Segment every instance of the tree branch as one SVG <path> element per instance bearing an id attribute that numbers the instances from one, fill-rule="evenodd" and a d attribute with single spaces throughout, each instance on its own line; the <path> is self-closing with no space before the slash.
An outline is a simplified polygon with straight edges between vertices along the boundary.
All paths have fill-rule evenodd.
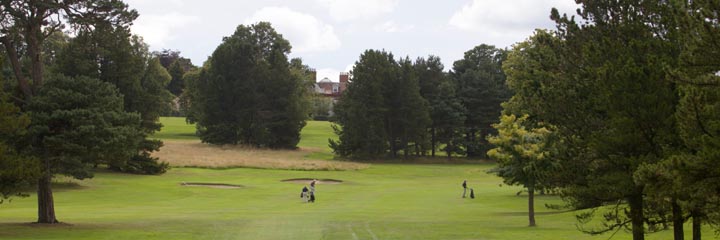
<path id="1" fill-rule="evenodd" d="M 33 94 L 29 84 L 27 78 L 23 75 L 22 70 L 16 50 L 14 44 L 10 39 L 8 35 L 0 37 L 0 41 L 5 47 L 13 69 L 13 71 L 17 80 L 19 87 L 23 94 L 25 99 L 25 102 L 29 102 L 31 99 Z"/>

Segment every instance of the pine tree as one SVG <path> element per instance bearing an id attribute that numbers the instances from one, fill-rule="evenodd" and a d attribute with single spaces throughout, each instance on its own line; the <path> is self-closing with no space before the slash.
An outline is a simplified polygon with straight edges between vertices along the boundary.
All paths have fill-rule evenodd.
<path id="1" fill-rule="evenodd" d="M 21 112 L 20 109 L 8 101 L 8 95 L 2 90 L 3 82 L 0 78 L 0 203 L 14 196 L 24 197 L 28 195 L 22 192 L 22 189 L 32 185 L 39 176 L 39 167 L 36 160 L 29 156 L 25 156 L 16 152 L 13 145 L 18 138 L 22 138 L 30 121 L 29 117 Z"/>
<path id="2" fill-rule="evenodd" d="M 308 113 L 304 103 L 305 80 L 292 73 L 287 56 L 290 51 L 290 44 L 265 21 L 249 26 L 239 25 L 232 36 L 226 37 L 213 53 L 208 65 L 201 71 L 195 84 L 190 104 L 199 111 L 192 117 L 197 120 L 198 131 L 203 142 L 214 144 L 244 144 L 261 147 L 294 149 L 299 141 L 299 132 L 304 125 Z"/>
<path id="3" fill-rule="evenodd" d="M 83 30 L 73 39 L 58 57 L 57 64 L 53 67 L 54 71 L 71 77 L 84 76 L 95 78 L 115 85 L 123 95 L 123 101 L 124 109 L 128 112 L 139 112 L 142 118 L 143 141 L 138 146 L 138 154 L 131 158 L 107 163 L 111 169 L 132 173 L 155 174 L 164 173 L 168 167 L 167 163 L 162 163 L 150 156 L 151 152 L 159 150 L 162 145 L 162 141 L 147 139 L 153 133 L 160 130 L 162 126 L 159 122 L 160 113 L 168 112 L 173 95 L 166 89 L 171 77 L 160 64 L 158 58 L 154 58 L 140 38 L 131 34 L 128 28 L 111 26 L 106 24 L 101 24 L 90 30 Z"/>
<path id="4" fill-rule="evenodd" d="M 38 159 L 41 167 L 41 175 L 38 191 L 40 222 L 57 223 L 50 182 L 54 175 L 59 174 L 70 176 L 77 179 L 83 179 L 92 177 L 91 167 L 101 160 L 111 162 L 128 159 L 137 154 L 137 147 L 141 140 L 140 118 L 138 114 L 124 112 L 122 104 L 122 96 L 112 84 L 85 77 L 72 78 L 61 76 L 56 76 L 45 84 L 41 91 L 36 94 L 28 107 L 32 121 L 28 131 L 29 149 L 24 149 Z"/>
<path id="5" fill-rule="evenodd" d="M 452 78 L 457 88 L 456 92 L 465 110 L 465 141 L 463 145 L 468 157 L 484 157 L 489 147 L 486 136 L 495 132 L 491 125 L 497 121 L 501 111 L 500 104 L 510 98 L 511 94 L 505 84 L 505 75 L 500 67 L 506 56 L 506 51 L 490 45 L 482 44 L 466 52 L 463 59 L 456 61 L 453 65 Z"/>
<path id="6" fill-rule="evenodd" d="M 338 142 L 330 139 L 330 146 L 337 156 L 365 159 L 384 156 L 389 150 L 386 116 L 389 110 L 386 105 L 384 83 L 391 79 L 397 78 L 398 72 L 397 65 L 392 54 L 384 51 L 366 50 L 355 64 L 352 74 L 353 80 L 344 93 L 335 108 L 337 126 L 332 126 L 339 138 Z"/>

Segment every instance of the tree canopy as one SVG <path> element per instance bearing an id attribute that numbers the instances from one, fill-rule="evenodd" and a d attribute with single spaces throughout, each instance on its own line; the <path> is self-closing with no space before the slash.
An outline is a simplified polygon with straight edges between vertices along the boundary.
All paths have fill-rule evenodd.
<path id="1" fill-rule="evenodd" d="M 250 26 L 239 25 L 233 35 L 226 37 L 213 53 L 207 66 L 200 72 L 197 82 L 189 85 L 196 88 L 190 96 L 192 107 L 197 109 L 197 113 L 193 116 L 197 121 L 198 131 L 203 142 L 214 144 L 244 144 L 261 147 L 295 149 L 299 139 L 300 130 L 304 126 L 308 111 L 307 106 L 304 102 L 305 82 L 298 74 L 293 74 L 287 56 L 290 52 L 291 45 L 266 22 L 261 22 Z"/>

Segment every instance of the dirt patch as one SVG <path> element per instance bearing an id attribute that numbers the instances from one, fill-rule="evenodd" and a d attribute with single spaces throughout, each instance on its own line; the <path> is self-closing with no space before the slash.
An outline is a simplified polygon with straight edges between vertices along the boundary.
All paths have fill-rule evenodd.
<path id="1" fill-rule="evenodd" d="M 285 179 L 280 181 L 285 182 L 298 183 L 305 184 L 310 184 L 310 182 L 314 179 L 310 178 L 297 178 L 293 179 Z M 340 184 L 344 182 L 342 180 L 332 179 L 315 179 L 316 180 L 317 180 L 316 184 Z"/>
<path id="2" fill-rule="evenodd" d="M 245 187 L 241 185 L 230 184 L 218 183 L 207 183 L 187 182 L 183 182 L 179 185 L 186 186 L 192 186 L 207 187 L 211 188 L 230 189 L 235 189 Z"/>

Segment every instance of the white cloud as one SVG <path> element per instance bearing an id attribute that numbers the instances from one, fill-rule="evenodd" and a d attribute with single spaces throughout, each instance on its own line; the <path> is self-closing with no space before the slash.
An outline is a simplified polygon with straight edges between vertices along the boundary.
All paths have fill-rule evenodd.
<path id="1" fill-rule="evenodd" d="M 554 26 L 549 18 L 551 8 L 556 7 L 562 13 L 574 13 L 577 6 L 572 0 L 516 0 L 511 4 L 506 0 L 472 0 L 472 2 L 464 6 L 452 16 L 449 22 L 450 25 L 459 29 L 469 31 L 487 33 L 495 36 L 521 34 L 529 34 L 536 28 L 551 28 Z"/>
<path id="2" fill-rule="evenodd" d="M 377 31 L 391 33 L 402 32 L 406 32 L 414 29 L 415 27 L 414 25 L 408 24 L 398 24 L 391 20 L 381 24 L 375 26 L 374 29 Z"/>
<path id="3" fill-rule="evenodd" d="M 249 18 L 245 20 L 246 25 L 262 21 L 271 22 L 274 28 L 287 39 L 288 39 L 293 47 L 293 52 L 299 53 L 336 50 L 341 46 L 341 42 L 334 32 L 333 27 L 318 20 L 314 16 L 294 11 L 288 8 L 272 7 L 265 7 L 256 12 Z"/>
<path id="4" fill-rule="evenodd" d="M 181 31 L 181 28 L 191 23 L 198 21 L 200 19 L 195 16 L 183 15 L 175 12 L 159 15 L 141 15 L 134 23 L 132 27 L 133 33 L 142 36 L 145 42 L 155 47 L 162 48 L 169 41 L 175 39 L 175 35 L 173 32 Z"/>
<path id="5" fill-rule="evenodd" d="M 330 17 L 338 21 L 345 21 L 359 19 L 368 19 L 393 12 L 398 5 L 399 0 L 366 0 L 362 1 L 352 0 L 315 0 L 318 4 L 328 8 Z"/>

